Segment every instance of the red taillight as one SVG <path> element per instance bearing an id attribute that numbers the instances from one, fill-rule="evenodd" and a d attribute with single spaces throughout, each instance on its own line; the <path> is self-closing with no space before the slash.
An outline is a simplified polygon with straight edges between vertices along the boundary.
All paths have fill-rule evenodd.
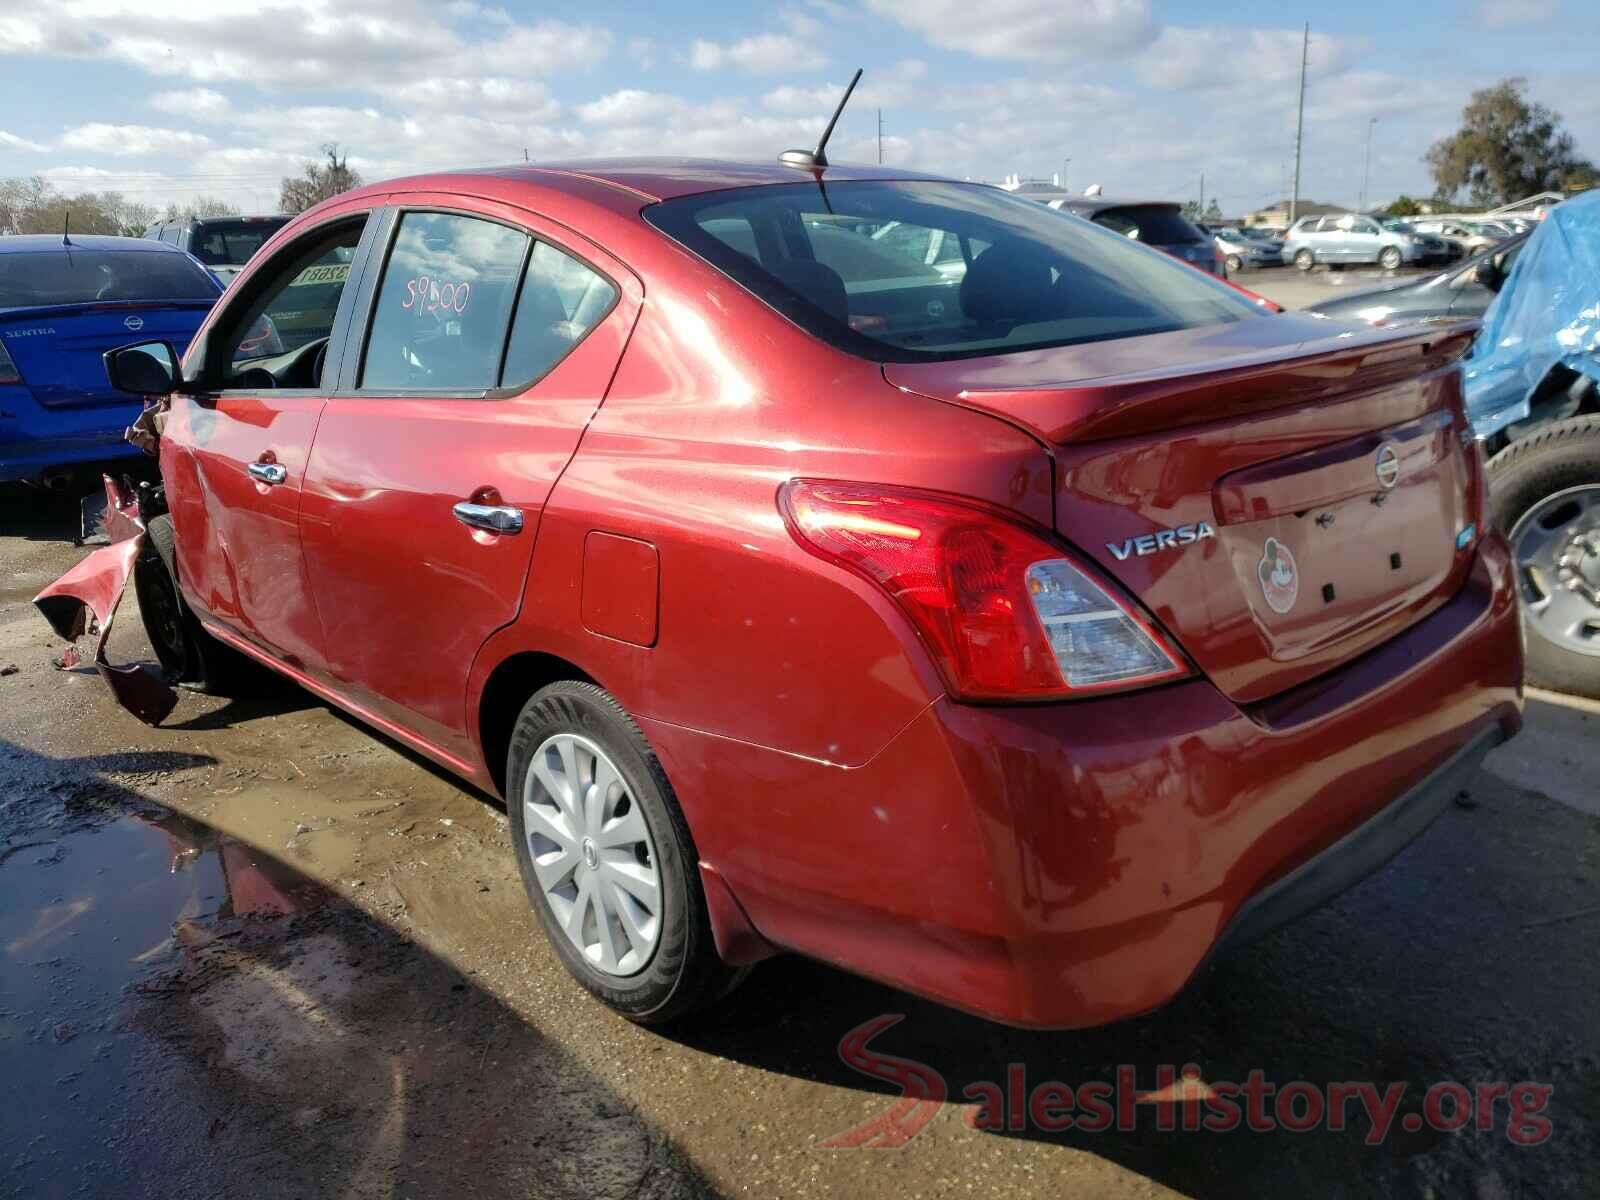
<path id="1" fill-rule="evenodd" d="M 0 384 L 15 384 L 21 382 L 20 374 L 4 345 L 0 341 Z"/>
<path id="2" fill-rule="evenodd" d="M 780 488 L 779 503 L 791 532 L 805 549 L 862 575 L 883 588 L 906 613 L 934 657 L 953 695 L 974 700 L 1058 698 L 1141 686 L 1189 674 L 1180 655 L 1153 626 L 1078 559 L 995 511 L 927 493 L 871 485 L 794 480 Z"/>

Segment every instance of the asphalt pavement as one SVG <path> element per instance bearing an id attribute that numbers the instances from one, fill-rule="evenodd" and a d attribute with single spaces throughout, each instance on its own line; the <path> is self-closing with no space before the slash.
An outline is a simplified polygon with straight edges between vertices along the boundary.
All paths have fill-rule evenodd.
<path id="1" fill-rule="evenodd" d="M 672 1032 L 642 1031 L 599 1007 L 567 977 L 532 919 L 518 881 L 501 806 L 295 688 L 264 679 L 237 697 L 185 695 L 161 729 L 149 729 L 115 706 L 92 672 L 52 668 L 60 648 L 28 599 L 82 555 L 68 541 L 72 509 L 0 492 L 0 1080 L 0 1194 L 18 1196 L 589 1197 L 1466 1196 L 1481 1199 L 1600 1194 L 1600 1010 L 1596 706 L 1541 694 L 1529 700 L 1527 733 L 1497 752 L 1466 796 L 1390 866 L 1309 918 L 1209 966 L 1167 1009 L 1114 1026 L 1076 1033 L 1019 1033 L 793 957 L 764 963 L 718 1012 Z M 1161 1068 L 1189 1065 L 1211 1093 L 1252 1076 L 1324 1095 L 1331 1084 L 1369 1084 L 1396 1100 L 1383 1130 L 1357 1110 L 1342 1130 L 1325 1118 L 1305 1132 L 1160 1128 L 1172 1087 Z M 1125 1120 L 1108 1130 L 1066 1129 L 1029 1105 L 1043 1083 L 1115 1085 L 1132 1080 Z M 1461 1129 L 1430 1112 L 1429 1087 L 1490 1096 Z M 113 659 L 148 657 L 131 592 L 112 636 Z M 899 1100 L 906 1062 L 943 1091 L 944 1104 Z M 870 1022 L 877 1067 L 841 1058 L 841 1041 Z"/>

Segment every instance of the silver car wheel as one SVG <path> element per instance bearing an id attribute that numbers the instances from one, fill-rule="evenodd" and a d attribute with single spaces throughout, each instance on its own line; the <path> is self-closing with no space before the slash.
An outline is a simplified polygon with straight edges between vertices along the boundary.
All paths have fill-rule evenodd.
<path id="1" fill-rule="evenodd" d="M 1571 652 L 1600 657 L 1600 486 L 1584 485 L 1557 492 L 1530 508 L 1516 523 L 1509 534 L 1520 580 L 1524 611 L 1530 630 Z"/>
<path id="2" fill-rule="evenodd" d="M 548 737 L 533 754 L 522 797 L 525 830 L 534 871 L 547 903 L 570 942 L 594 968 L 616 977 L 634 975 L 645 968 L 660 938 L 662 902 L 657 852 L 643 813 L 614 764 L 596 744 L 580 736 L 564 733 Z"/>

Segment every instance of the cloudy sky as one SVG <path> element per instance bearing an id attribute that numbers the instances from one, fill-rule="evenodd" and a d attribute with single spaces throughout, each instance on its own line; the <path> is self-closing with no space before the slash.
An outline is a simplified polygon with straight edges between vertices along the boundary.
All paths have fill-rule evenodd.
<path id="1" fill-rule="evenodd" d="M 42 174 L 66 189 L 116 189 L 157 204 L 216 194 L 253 211 L 275 208 L 278 180 L 335 141 L 369 180 L 438 167 L 633 153 L 770 157 L 790 145 L 811 145 L 852 68 L 867 72 L 829 150 L 835 159 L 875 160 L 877 108 L 882 107 L 886 161 L 980 180 L 1066 171 L 1069 186 L 1178 199 L 1217 195 L 1230 216 L 1283 196 L 1292 159 L 1301 20 L 1312 22 L 1303 195 L 1354 204 L 1362 185 L 1364 143 L 1372 116 L 1372 197 L 1431 190 L 1419 158 L 1431 140 L 1451 131 L 1469 91 L 1511 73 L 1528 77 L 1533 95 L 1563 113 L 1587 155 L 1600 159 L 1600 76 L 1590 64 L 1600 37 L 1600 4 L 1592 0 L 1353 0 L 1306 6 L 1250 0 L 1200 4 L 1158 0 L 804 0 L 769 6 L 733 3 L 482 3 L 458 0 L 0 0 L 0 176 Z"/>

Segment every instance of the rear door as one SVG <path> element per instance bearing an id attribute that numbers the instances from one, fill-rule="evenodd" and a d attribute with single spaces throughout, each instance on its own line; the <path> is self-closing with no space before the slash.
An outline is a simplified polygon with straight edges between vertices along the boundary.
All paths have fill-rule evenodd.
<path id="1" fill-rule="evenodd" d="M 179 578 L 192 605 L 227 631 L 297 669 L 321 675 L 326 667 L 321 628 L 312 601 L 298 535 L 302 490 L 319 418 L 338 369 L 338 352 L 354 298 L 347 279 L 363 258 L 371 199 L 319 222 L 260 265 L 196 344 L 197 363 L 185 363 L 206 389 L 201 395 L 175 395 L 162 441 L 162 466 L 177 537 Z M 280 325 L 299 334 L 286 346 Z"/>
<path id="2" fill-rule="evenodd" d="M 471 753 L 465 714 L 466 679 L 476 653 L 494 631 L 516 619 L 544 504 L 611 381 L 642 298 L 642 288 L 625 267 L 566 229 L 512 206 L 449 195 L 418 195 L 384 215 L 380 255 L 369 273 L 336 393 L 328 402 L 307 471 L 301 537 L 337 685 L 356 702 L 455 757 Z"/>

